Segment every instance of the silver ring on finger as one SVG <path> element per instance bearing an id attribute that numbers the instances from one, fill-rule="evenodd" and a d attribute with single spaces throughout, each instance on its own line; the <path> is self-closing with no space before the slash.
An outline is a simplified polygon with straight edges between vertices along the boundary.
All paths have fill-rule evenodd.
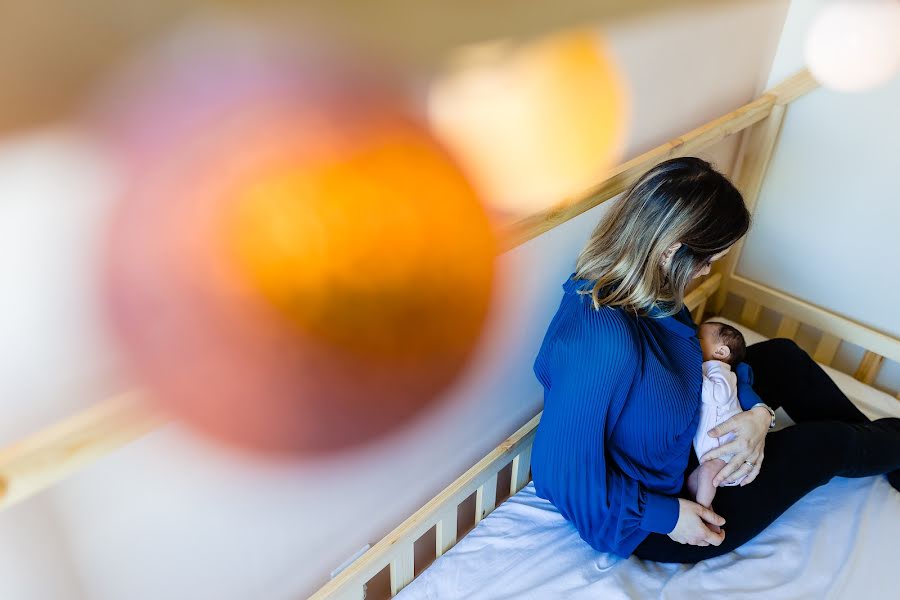
<path id="1" fill-rule="evenodd" d="M 751 469 L 755 467 L 754 463 L 745 460 L 744 463 L 745 464 L 749 465 L 751 468 Z"/>

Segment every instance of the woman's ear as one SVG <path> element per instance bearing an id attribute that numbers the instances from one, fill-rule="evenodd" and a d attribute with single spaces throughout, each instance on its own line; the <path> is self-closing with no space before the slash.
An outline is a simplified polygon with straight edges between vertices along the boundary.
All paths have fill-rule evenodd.
<path id="1" fill-rule="evenodd" d="M 676 251 L 682 246 L 682 242 L 675 242 L 667 248 L 660 260 L 660 265 L 663 269 L 667 269 L 671 262 L 673 256 Z"/>

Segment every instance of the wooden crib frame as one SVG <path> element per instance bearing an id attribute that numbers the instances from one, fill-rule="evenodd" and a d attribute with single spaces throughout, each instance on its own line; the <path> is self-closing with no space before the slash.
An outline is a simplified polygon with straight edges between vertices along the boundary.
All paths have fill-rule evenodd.
<path id="1" fill-rule="evenodd" d="M 436 559 L 457 542 L 457 520 L 461 505 L 475 492 L 475 524 L 495 509 L 499 472 L 511 465 L 509 496 L 514 495 L 530 481 L 531 448 L 541 413 L 538 413 L 507 439 L 315 593 L 310 600 L 360 600 L 365 597 L 366 584 L 385 568 L 389 569 L 391 598 L 414 579 L 414 543 L 434 527 Z M 559 206 L 515 223 L 509 230 L 507 250 L 534 237 L 621 193 L 651 166 L 669 158 L 694 154 L 739 131 L 746 130 L 739 152 L 735 183 L 742 193 L 749 210 L 753 210 L 789 103 L 818 87 L 809 73 L 803 70 L 741 108 L 625 163 L 583 199 Z M 696 321 L 721 311 L 729 293 L 745 299 L 739 321 L 750 328 L 755 326 L 764 307 L 781 314 L 776 337 L 795 338 L 802 322 L 821 331 L 813 358 L 829 366 L 843 340 L 867 349 L 853 377 L 867 384 L 873 383 L 885 358 L 900 362 L 900 340 L 842 316 L 739 275 L 735 272 L 743 244 L 742 240 L 717 266 L 716 270 L 686 296 L 685 302 Z M 894 390 L 896 397 L 900 400 L 900 390 Z"/>
<path id="2" fill-rule="evenodd" d="M 561 203 L 550 209 L 510 224 L 504 231 L 502 251 L 508 250 L 618 195 L 658 162 L 675 157 L 696 154 L 732 135 L 743 132 L 734 180 L 752 212 L 787 109 L 790 102 L 818 87 L 808 72 L 802 70 L 746 105 L 620 165 L 584 197 Z M 496 505 L 498 476 L 508 465 L 511 470 L 508 492 L 512 496 L 530 480 L 530 453 L 539 413 L 313 595 L 312 599 L 363 599 L 367 582 L 388 567 L 392 597 L 414 578 L 414 543 L 434 527 L 436 558 L 456 544 L 458 507 L 475 493 L 475 523 L 491 512 Z M 49 487 L 70 473 L 169 421 L 166 416 L 147 408 L 138 392 L 104 402 L 0 451 L 0 510 Z M 843 340 L 867 349 L 853 376 L 872 385 L 885 358 L 900 362 L 900 339 L 741 276 L 735 270 L 741 250 L 741 243 L 718 264 L 716 271 L 690 292 L 685 301 L 697 320 L 721 310 L 728 293 L 744 298 L 740 321 L 753 328 L 764 306 L 782 314 L 777 336 L 794 338 L 803 322 L 823 332 L 813 355 L 821 363 L 830 364 Z"/>

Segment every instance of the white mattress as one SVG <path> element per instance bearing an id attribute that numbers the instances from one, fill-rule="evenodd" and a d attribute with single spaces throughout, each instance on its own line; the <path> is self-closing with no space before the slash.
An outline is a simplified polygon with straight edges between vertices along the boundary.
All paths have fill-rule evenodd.
<path id="1" fill-rule="evenodd" d="M 891 488 L 883 476 L 859 479 L 838 478 L 807 495 L 752 541 L 731 553 L 693 565 L 661 564 L 596 552 L 581 539 L 571 524 L 547 501 L 536 496 L 532 483 L 502 504 L 399 594 L 400 599 L 536 599 L 699 598 L 819 599 L 824 598 L 900 598 L 900 494 Z M 832 369 L 827 370 L 841 387 L 871 418 L 898 414 L 897 400 Z M 765 338 L 740 326 L 750 344 Z"/>

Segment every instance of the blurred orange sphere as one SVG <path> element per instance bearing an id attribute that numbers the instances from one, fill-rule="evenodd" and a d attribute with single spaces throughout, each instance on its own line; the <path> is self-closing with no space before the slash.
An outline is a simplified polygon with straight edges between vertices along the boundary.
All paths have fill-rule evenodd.
<path id="1" fill-rule="evenodd" d="M 216 97 L 217 109 L 200 130 L 186 130 L 142 153 L 110 230 L 108 292 L 111 317 L 137 372 L 170 410 L 197 428 L 231 444 L 267 453 L 312 454 L 360 444 L 398 427 L 436 399 L 463 369 L 483 329 L 490 298 L 496 248 L 494 234 L 474 191 L 454 163 L 413 115 L 400 92 L 318 58 L 282 75 L 302 85 L 273 87 L 249 104 L 245 88 L 232 108 L 222 101 L 228 86 Z"/>

